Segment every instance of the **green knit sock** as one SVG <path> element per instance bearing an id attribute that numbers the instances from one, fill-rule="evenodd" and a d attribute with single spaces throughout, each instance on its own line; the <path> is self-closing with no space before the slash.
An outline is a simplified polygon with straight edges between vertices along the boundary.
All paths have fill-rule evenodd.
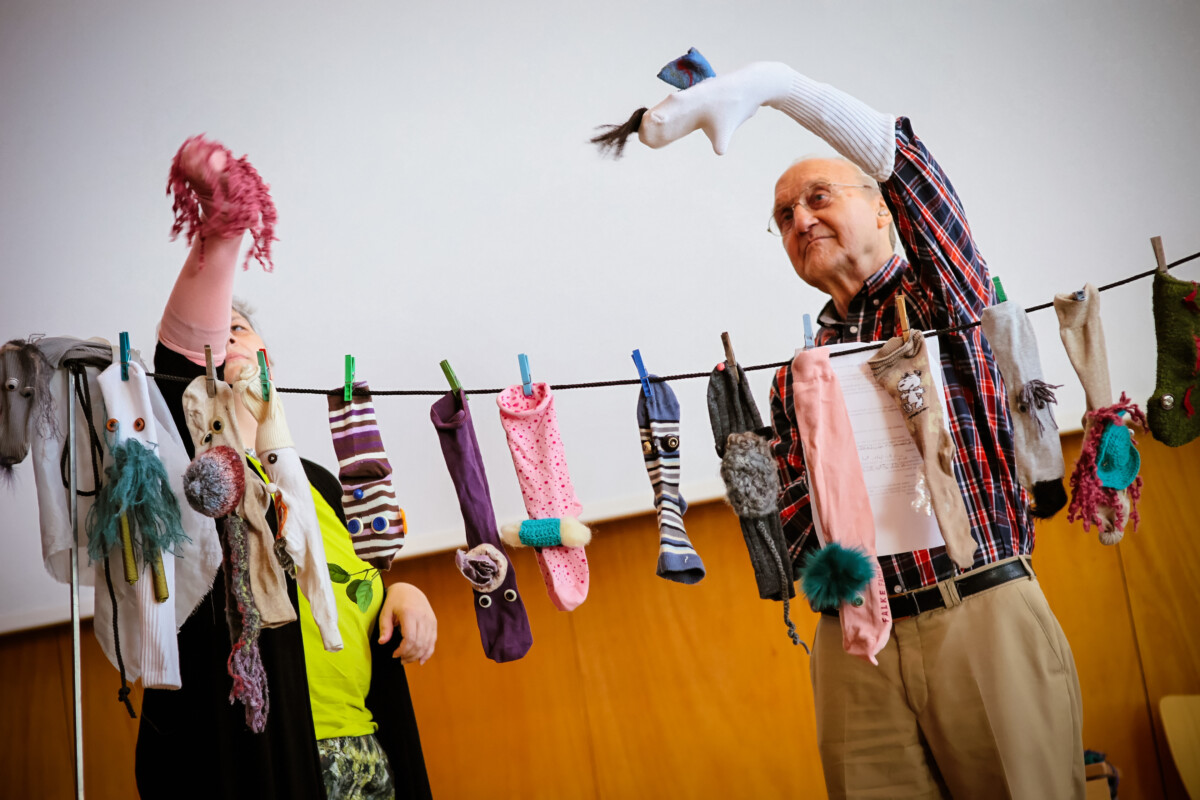
<path id="1" fill-rule="evenodd" d="M 1154 277 L 1153 292 L 1153 308 L 1157 345 L 1157 379 L 1155 392 L 1147 402 L 1148 423 L 1154 437 L 1169 446 L 1177 447 L 1188 443 L 1200 436 L 1200 355 L 1200 293 L 1197 282 L 1181 280 L 1158 272 Z"/>

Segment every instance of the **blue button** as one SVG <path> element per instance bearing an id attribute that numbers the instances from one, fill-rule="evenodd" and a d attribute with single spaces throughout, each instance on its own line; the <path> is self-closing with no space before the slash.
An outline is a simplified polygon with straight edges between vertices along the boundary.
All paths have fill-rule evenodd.
<path id="1" fill-rule="evenodd" d="M 373 529 L 377 532 L 382 532 L 386 530 L 388 526 L 387 519 L 383 516 L 376 516 L 372 522 Z"/>
<path id="2" fill-rule="evenodd" d="M 361 523 L 356 519 L 349 521 L 347 526 L 350 534 L 355 535 L 359 533 L 361 529 Z"/>
<path id="3" fill-rule="evenodd" d="M 357 500 L 363 499 L 364 495 L 364 491 L 360 488 L 353 491 L 353 497 Z"/>

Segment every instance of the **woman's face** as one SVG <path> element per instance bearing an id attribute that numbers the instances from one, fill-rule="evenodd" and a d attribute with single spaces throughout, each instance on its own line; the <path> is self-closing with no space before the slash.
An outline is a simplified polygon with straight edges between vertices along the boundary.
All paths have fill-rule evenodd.
<path id="1" fill-rule="evenodd" d="M 233 310 L 231 321 L 229 338 L 226 350 L 225 372 L 226 380 L 230 382 L 238 379 L 244 367 L 257 364 L 257 350 L 265 348 L 265 344 L 260 336 L 254 330 L 244 316 Z"/>

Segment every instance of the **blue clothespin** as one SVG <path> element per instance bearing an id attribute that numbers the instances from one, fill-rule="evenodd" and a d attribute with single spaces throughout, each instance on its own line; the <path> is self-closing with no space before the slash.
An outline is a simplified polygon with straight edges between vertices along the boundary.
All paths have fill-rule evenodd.
<path id="1" fill-rule="evenodd" d="M 349 403 L 352 399 L 353 391 L 353 385 L 355 374 L 355 358 L 348 353 L 345 357 L 344 401 Z"/>
<path id="2" fill-rule="evenodd" d="M 121 379 L 124 381 L 129 381 L 128 368 L 130 357 L 130 344 L 128 332 L 122 331 L 119 335 L 121 368 Z"/>
<path id="3" fill-rule="evenodd" d="M 803 316 L 804 338 L 804 350 L 812 349 L 814 345 L 814 336 L 812 326 L 812 320 L 810 315 L 806 313 Z"/>
<path id="4" fill-rule="evenodd" d="M 257 354 L 260 373 L 260 382 L 263 401 L 265 402 L 269 400 L 269 385 L 270 380 L 269 367 L 265 349 L 260 348 Z"/>
<path id="5" fill-rule="evenodd" d="M 644 394 L 647 398 L 651 398 L 652 396 L 648 374 L 646 370 L 640 354 L 640 350 L 636 349 L 632 351 L 632 357 L 636 366 L 642 385 Z"/>
<path id="6" fill-rule="evenodd" d="M 522 384 L 522 388 L 524 396 L 528 397 L 532 396 L 531 375 L 527 355 L 523 353 L 518 355 Z"/>

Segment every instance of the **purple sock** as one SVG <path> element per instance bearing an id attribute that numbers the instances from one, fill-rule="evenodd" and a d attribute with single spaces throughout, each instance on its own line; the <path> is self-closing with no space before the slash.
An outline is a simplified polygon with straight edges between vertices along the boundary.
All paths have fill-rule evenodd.
<path id="1" fill-rule="evenodd" d="M 515 570 L 508 558 L 498 532 L 483 463 L 468 407 L 461 391 L 444 395 L 431 407 L 431 418 L 437 431 L 444 457 L 458 496 L 465 525 L 468 550 L 459 550 L 456 556 L 457 566 L 474 588 L 476 618 L 485 655 L 500 664 L 520 659 L 532 646 L 532 635 L 523 601 L 518 591 Z"/>

